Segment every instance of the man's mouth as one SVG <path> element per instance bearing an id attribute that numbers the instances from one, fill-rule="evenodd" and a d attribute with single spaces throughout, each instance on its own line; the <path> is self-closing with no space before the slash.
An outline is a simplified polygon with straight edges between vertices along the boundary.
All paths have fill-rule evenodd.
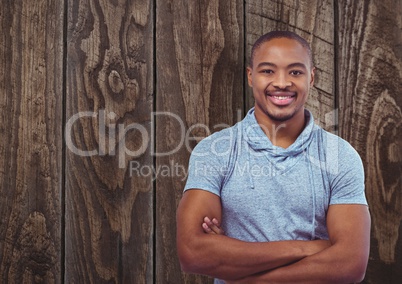
<path id="1" fill-rule="evenodd" d="M 295 92 L 274 92 L 270 93 L 267 93 L 267 96 L 272 103 L 279 106 L 285 106 L 290 104 L 295 100 L 296 94 Z"/>
<path id="2" fill-rule="evenodd" d="M 289 99 L 290 97 L 294 97 L 295 95 L 291 96 L 271 96 L 276 99 L 281 100 Z"/>

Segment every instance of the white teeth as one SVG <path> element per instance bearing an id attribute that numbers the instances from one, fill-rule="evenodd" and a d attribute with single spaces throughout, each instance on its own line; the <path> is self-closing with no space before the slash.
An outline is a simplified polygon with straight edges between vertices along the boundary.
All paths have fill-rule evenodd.
<path id="1" fill-rule="evenodd" d="M 287 99 L 290 97 L 286 96 L 272 96 L 276 99 L 281 100 Z"/>

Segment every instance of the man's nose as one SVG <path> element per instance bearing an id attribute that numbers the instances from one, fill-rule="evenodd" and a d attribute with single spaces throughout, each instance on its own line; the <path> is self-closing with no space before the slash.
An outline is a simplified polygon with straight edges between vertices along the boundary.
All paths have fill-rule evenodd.
<path id="1" fill-rule="evenodd" d="M 280 73 L 275 76 L 273 83 L 272 81 L 273 86 L 280 89 L 284 89 L 291 86 L 292 84 L 287 75 L 282 73 Z"/>

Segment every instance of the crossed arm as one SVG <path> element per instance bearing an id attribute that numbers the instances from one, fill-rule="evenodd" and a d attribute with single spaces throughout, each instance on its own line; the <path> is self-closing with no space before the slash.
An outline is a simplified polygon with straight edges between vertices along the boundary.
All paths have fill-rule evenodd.
<path id="1" fill-rule="evenodd" d="M 206 234 L 202 227 L 205 216 L 212 216 L 221 221 L 221 205 L 219 197 L 206 191 L 193 189 L 186 191 L 180 203 L 177 213 L 177 244 L 179 259 L 183 270 L 190 273 L 203 274 L 237 283 L 345 283 L 358 282 L 363 279 L 367 264 L 369 249 L 370 218 L 367 207 L 362 205 L 331 205 L 327 217 L 327 224 L 330 237 L 330 242 L 322 240 L 310 241 L 247 242 L 231 238 L 221 234 Z"/>

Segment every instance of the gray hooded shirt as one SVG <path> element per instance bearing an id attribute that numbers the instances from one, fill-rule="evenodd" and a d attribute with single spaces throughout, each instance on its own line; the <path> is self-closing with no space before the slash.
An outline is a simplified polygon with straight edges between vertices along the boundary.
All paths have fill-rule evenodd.
<path id="1" fill-rule="evenodd" d="M 215 133 L 201 141 L 192 152 L 189 165 L 189 172 L 185 190 L 200 189 L 208 191 L 219 196 L 222 204 L 222 226 L 227 236 L 245 241 L 260 242 L 284 240 L 302 240 L 329 239 L 326 224 L 326 212 L 331 204 L 367 204 L 364 192 L 364 171 L 360 157 L 348 142 L 324 130 L 314 123 L 313 115 L 306 110 L 306 126 L 295 142 L 286 149 L 273 145 L 256 121 L 253 108 L 243 120 L 234 126 Z"/>

